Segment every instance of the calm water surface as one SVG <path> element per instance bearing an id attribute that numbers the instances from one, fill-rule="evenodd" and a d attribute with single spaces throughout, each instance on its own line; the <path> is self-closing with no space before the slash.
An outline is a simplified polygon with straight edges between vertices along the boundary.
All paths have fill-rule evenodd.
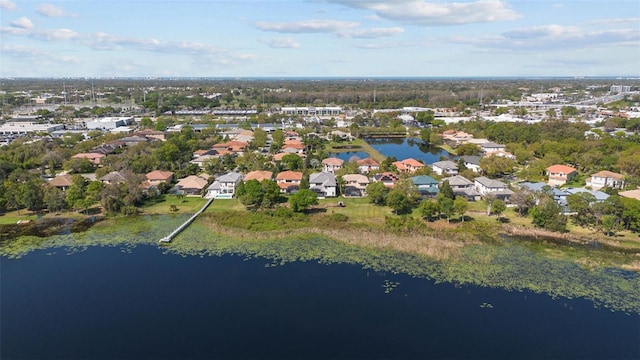
<path id="1" fill-rule="evenodd" d="M 352 265 L 324 265 L 311 262 L 300 262 L 274 267 L 265 266 L 270 261 L 258 259 L 246 260 L 238 256 L 204 257 L 165 254 L 155 246 L 138 246 L 131 251 L 110 247 L 95 247 L 70 255 L 58 248 L 55 253 L 36 251 L 16 260 L 2 258 L 1 263 L 0 357 L 4 359 L 29 358 L 411 358 L 640 358 L 640 316 L 594 308 L 590 301 L 553 299 L 540 294 L 434 283 L 428 280 L 368 271 Z"/>
<path id="2" fill-rule="evenodd" d="M 435 147 L 425 146 L 422 141 L 418 139 L 400 138 L 367 138 L 366 140 L 368 144 L 382 154 L 388 157 L 395 156 L 399 161 L 408 158 L 413 158 L 417 160 L 421 160 L 426 164 L 431 164 L 440 160 L 441 157 L 452 158 L 454 157 L 445 150 Z"/>

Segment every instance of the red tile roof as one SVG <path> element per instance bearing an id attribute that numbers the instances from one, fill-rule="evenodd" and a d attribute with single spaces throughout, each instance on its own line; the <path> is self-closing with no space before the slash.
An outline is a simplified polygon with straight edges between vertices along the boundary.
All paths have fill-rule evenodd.
<path id="1" fill-rule="evenodd" d="M 303 176 L 302 172 L 292 171 L 284 171 L 279 173 L 278 173 L 276 177 L 277 180 L 296 180 L 301 181 Z"/>
<path id="2" fill-rule="evenodd" d="M 547 170 L 550 173 L 558 173 L 569 174 L 573 172 L 578 172 L 575 168 L 565 165 L 556 164 L 548 167 Z"/>

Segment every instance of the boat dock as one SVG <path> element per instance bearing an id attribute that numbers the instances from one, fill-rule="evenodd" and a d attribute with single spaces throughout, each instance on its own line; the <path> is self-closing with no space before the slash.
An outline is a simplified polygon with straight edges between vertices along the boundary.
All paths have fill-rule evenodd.
<path id="1" fill-rule="evenodd" d="M 167 236 L 160 239 L 159 242 L 162 243 L 167 243 L 172 241 L 176 236 L 193 222 L 196 218 L 199 215 L 206 210 L 209 205 L 213 202 L 214 198 L 210 198 L 203 206 L 199 211 L 194 214 L 182 224 Z"/>

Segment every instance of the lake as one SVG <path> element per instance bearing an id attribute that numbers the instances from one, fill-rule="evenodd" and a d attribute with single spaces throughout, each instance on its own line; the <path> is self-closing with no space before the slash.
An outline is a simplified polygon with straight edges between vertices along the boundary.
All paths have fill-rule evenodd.
<path id="1" fill-rule="evenodd" d="M 63 248 L 35 250 L 18 259 L 1 258 L 1 295 L 0 356 L 4 359 L 31 358 L 419 358 L 640 358 L 640 315 L 595 308 L 592 302 L 581 299 L 553 299 L 546 295 L 527 291 L 513 292 L 492 288 L 436 283 L 432 280 L 364 269 L 357 265 L 294 261 L 275 267 L 270 260 L 233 255 L 211 256 L 178 255 L 152 245 L 140 245 L 132 248 L 90 246 L 82 251 L 67 251 Z"/>
<path id="2" fill-rule="evenodd" d="M 388 157 L 395 156 L 399 161 L 408 158 L 413 158 L 417 160 L 421 160 L 426 164 L 431 164 L 440 160 L 441 157 L 451 159 L 455 158 L 451 154 L 441 148 L 425 145 L 420 139 L 406 138 L 369 138 L 365 139 L 368 144 L 382 154 Z"/>

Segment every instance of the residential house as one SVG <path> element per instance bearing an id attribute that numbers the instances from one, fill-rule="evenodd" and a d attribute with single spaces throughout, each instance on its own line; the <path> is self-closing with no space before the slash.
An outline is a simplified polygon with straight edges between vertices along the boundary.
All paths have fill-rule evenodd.
<path id="1" fill-rule="evenodd" d="M 323 172 L 328 172 L 333 173 L 337 170 L 341 169 L 344 163 L 344 160 L 334 157 L 330 157 L 323 160 L 322 159 Z"/>
<path id="2" fill-rule="evenodd" d="M 72 175 L 66 174 L 65 175 L 61 175 L 57 176 L 49 181 L 48 184 L 51 186 L 57 187 L 63 191 L 66 191 L 73 183 L 73 179 Z"/>
<path id="3" fill-rule="evenodd" d="M 166 139 L 165 134 L 164 132 L 151 129 L 144 129 L 139 131 L 138 131 L 133 134 L 134 136 L 138 136 L 145 137 L 150 140 L 158 140 L 165 141 Z"/>
<path id="4" fill-rule="evenodd" d="M 569 195 L 583 193 L 588 193 L 594 196 L 596 200 L 596 202 L 604 202 L 609 196 L 609 195 L 601 191 L 597 190 L 590 190 L 583 187 L 579 187 L 581 188 L 568 188 L 564 190 L 569 194 Z"/>
<path id="5" fill-rule="evenodd" d="M 467 156 L 462 156 L 460 157 L 463 163 L 466 168 L 471 170 L 476 173 L 482 173 L 483 171 L 481 167 L 480 168 L 480 163 L 481 157 L 479 156 L 471 156 L 465 155 Z"/>
<path id="6" fill-rule="evenodd" d="M 71 158 L 78 159 L 86 158 L 87 159 L 92 163 L 96 165 L 100 165 L 101 161 L 105 156 L 105 154 L 96 152 L 91 152 L 87 153 L 79 153 L 72 156 Z"/>
<path id="7" fill-rule="evenodd" d="M 467 133 L 462 131 L 446 130 L 442 135 L 443 141 L 453 147 L 456 147 L 462 144 L 469 142 L 469 140 L 473 139 L 473 135 Z"/>
<path id="8" fill-rule="evenodd" d="M 230 153 L 241 155 L 245 151 L 248 146 L 247 142 L 231 140 L 227 142 L 213 145 L 212 149 L 217 151 L 219 154 L 223 154 Z"/>
<path id="9" fill-rule="evenodd" d="M 117 184 L 122 183 L 126 181 L 125 177 L 119 172 L 117 171 L 113 171 L 98 179 L 105 184 Z"/>
<path id="10" fill-rule="evenodd" d="M 208 181 L 202 177 L 194 175 L 191 175 L 179 180 L 176 184 L 172 192 L 179 194 L 190 196 L 200 196 L 203 190 L 207 185 Z"/>
<path id="11" fill-rule="evenodd" d="M 563 185 L 577 175 L 578 171 L 574 168 L 566 165 L 557 164 L 551 166 L 546 169 L 548 174 L 548 184 L 552 186 L 559 186 Z"/>
<path id="12" fill-rule="evenodd" d="M 282 146 L 282 150 L 289 149 L 288 153 L 289 152 L 294 153 L 303 153 L 305 148 L 304 144 L 299 140 L 293 139 L 289 140 L 286 140 Z"/>
<path id="13" fill-rule="evenodd" d="M 624 175 L 617 173 L 609 171 L 601 171 L 594 174 L 586 181 L 586 185 L 590 187 L 594 190 L 599 190 L 603 188 L 608 187 L 614 189 L 620 189 L 624 188 L 625 183 L 624 179 Z"/>
<path id="14" fill-rule="evenodd" d="M 488 141 L 477 145 L 480 147 L 481 154 L 484 156 L 488 156 L 492 153 L 499 151 L 505 151 L 505 145 L 503 145 Z"/>
<path id="15" fill-rule="evenodd" d="M 460 175 L 457 175 L 449 177 L 440 180 L 441 185 L 445 181 L 447 181 L 452 189 L 456 196 L 461 196 L 465 198 L 470 201 L 477 201 L 481 199 L 481 194 L 475 190 L 473 182 Z"/>
<path id="16" fill-rule="evenodd" d="M 436 196 L 439 192 L 438 181 L 434 179 L 430 176 L 425 175 L 416 176 L 411 178 L 412 182 L 416 185 L 420 194 L 425 197 L 432 197 Z"/>
<path id="17" fill-rule="evenodd" d="M 520 187 L 525 188 L 537 193 L 546 193 L 553 197 L 554 201 L 563 207 L 567 207 L 567 203 L 566 199 L 569 193 L 563 190 L 556 187 L 552 187 L 547 184 L 548 183 L 540 182 L 533 183 L 529 182 L 524 182 L 519 184 Z"/>
<path id="18" fill-rule="evenodd" d="M 436 162 L 431 165 L 433 172 L 438 175 L 454 175 L 458 174 L 459 167 L 458 166 L 455 162 L 447 160 L 443 161 L 440 161 Z"/>
<path id="19" fill-rule="evenodd" d="M 231 172 L 218 177 L 208 188 L 205 196 L 206 198 L 225 199 L 231 199 L 234 195 L 237 184 L 243 180 L 243 176 L 236 172 Z"/>
<path id="20" fill-rule="evenodd" d="M 299 187 L 303 176 L 302 172 L 294 171 L 284 171 L 276 174 L 276 183 L 280 188 L 282 193 L 291 194 L 295 193 L 299 191 Z"/>
<path id="21" fill-rule="evenodd" d="M 336 179 L 335 175 L 331 172 L 321 172 L 317 173 L 310 174 L 309 179 L 309 189 L 317 193 L 319 197 L 337 197 L 337 188 Z"/>
<path id="22" fill-rule="evenodd" d="M 506 200 L 513 194 L 513 190 L 512 192 L 505 183 L 498 180 L 492 179 L 483 176 L 475 179 L 474 184 L 475 190 L 479 192 L 483 196 L 491 195 L 495 198 Z"/>
<path id="23" fill-rule="evenodd" d="M 367 176 L 360 174 L 349 174 L 341 176 L 345 185 L 343 193 L 343 196 L 348 197 L 361 197 L 366 195 L 366 188 L 370 182 L 369 178 Z"/>
<path id="24" fill-rule="evenodd" d="M 634 189 L 636 190 L 631 190 L 619 192 L 619 194 L 620 196 L 632 199 L 639 200 L 640 202 L 640 189 Z"/>
<path id="25" fill-rule="evenodd" d="M 273 158 L 273 160 L 277 162 L 282 161 L 282 159 L 284 156 L 292 154 L 292 153 L 284 152 L 279 152 L 281 153 L 274 154 L 272 158 Z M 304 154 L 298 153 L 293 153 L 293 154 L 303 158 L 305 157 Z"/>
<path id="26" fill-rule="evenodd" d="M 359 172 L 363 174 L 369 173 L 369 172 L 378 170 L 380 166 L 380 163 L 374 159 L 369 157 L 370 158 L 365 158 L 357 161 Z"/>
<path id="27" fill-rule="evenodd" d="M 174 173 L 170 171 L 165 171 L 155 170 L 151 172 L 150 172 L 145 175 L 148 182 L 150 186 L 154 186 L 156 187 L 161 183 L 170 183 L 173 179 Z"/>
<path id="28" fill-rule="evenodd" d="M 273 172 L 269 171 L 251 171 L 245 175 L 243 180 L 245 183 L 250 180 L 256 180 L 259 182 L 261 182 L 265 180 L 271 180 L 273 176 Z"/>
<path id="29" fill-rule="evenodd" d="M 121 141 L 127 146 L 132 146 L 137 145 L 141 143 L 145 143 L 149 142 L 149 139 L 143 136 L 130 136 L 119 139 Z"/>
<path id="30" fill-rule="evenodd" d="M 390 172 L 385 172 L 383 173 L 375 174 L 373 179 L 378 182 L 382 182 L 386 187 L 391 188 L 394 186 L 397 181 L 399 181 L 399 177 L 397 174 Z"/>
<path id="31" fill-rule="evenodd" d="M 403 160 L 394 162 L 393 165 L 395 165 L 399 172 L 404 173 L 415 173 L 416 171 L 425 167 L 425 164 L 416 160 L 412 158 L 408 158 Z"/>

